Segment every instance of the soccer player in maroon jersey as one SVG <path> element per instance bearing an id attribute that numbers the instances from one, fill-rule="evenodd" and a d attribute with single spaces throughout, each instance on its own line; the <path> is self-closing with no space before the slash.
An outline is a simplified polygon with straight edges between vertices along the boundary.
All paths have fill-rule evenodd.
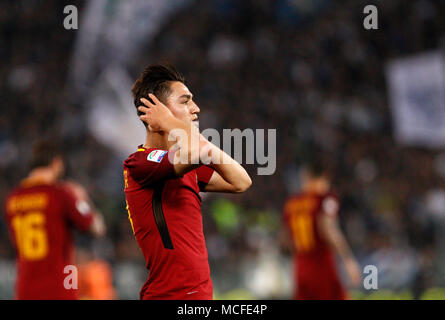
<path id="1" fill-rule="evenodd" d="M 208 261 L 207 251 L 203 232 L 200 191 L 237 193 L 245 191 L 251 184 L 250 178 L 241 165 L 201 135 L 196 124 L 200 110 L 193 100 L 193 96 L 185 84 L 183 76 L 171 66 L 153 65 L 146 68 L 134 84 L 132 91 L 139 116 L 146 127 L 146 140 L 144 145 L 140 145 L 137 151 L 124 160 L 124 170 L 125 192 L 129 217 L 136 239 L 145 258 L 149 275 L 140 292 L 140 299 L 146 299 L 209 300 L 213 298 L 213 290 Z M 203 152 L 210 156 L 210 165 L 204 165 L 201 156 Z M 177 129 L 186 134 L 186 139 L 180 139 L 176 134 Z M 182 162 L 176 155 L 178 151 L 182 153 Z M 176 139 L 169 141 L 169 135 Z"/>
<path id="2" fill-rule="evenodd" d="M 353 286 L 357 286 L 360 281 L 360 269 L 340 229 L 338 221 L 339 201 L 336 195 L 331 192 L 329 179 L 320 164 L 314 161 L 307 166 L 303 176 L 302 191 L 285 201 L 283 217 L 287 232 L 283 234 L 282 241 L 287 242 L 295 250 L 294 257 L 294 277 L 296 282 L 294 294 L 294 299 L 311 300 L 336 300 L 347 299 L 347 295 L 336 270 L 334 252 L 340 256 Z"/>
<path id="3" fill-rule="evenodd" d="M 16 299 L 50 300 L 69 299 L 77 299 L 77 290 L 64 287 L 64 281 L 68 274 L 64 273 L 66 265 L 73 265 L 73 240 L 72 227 L 89 232 L 96 236 L 103 236 L 105 228 L 101 215 L 91 209 L 88 197 L 84 189 L 79 184 L 72 182 L 63 183 L 59 181 L 64 171 L 64 161 L 56 145 L 48 141 L 42 141 L 34 146 L 30 174 L 8 196 L 5 202 L 6 221 L 17 256 L 17 272 L 15 290 Z"/>

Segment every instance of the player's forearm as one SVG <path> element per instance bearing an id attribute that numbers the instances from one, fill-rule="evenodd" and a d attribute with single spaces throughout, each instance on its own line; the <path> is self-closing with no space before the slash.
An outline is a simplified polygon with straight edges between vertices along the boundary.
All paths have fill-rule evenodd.
<path id="1" fill-rule="evenodd" d="M 239 193 L 247 190 L 251 186 L 252 182 L 248 174 L 244 168 L 235 160 L 222 150 L 209 142 L 210 144 L 209 149 L 210 149 L 209 153 L 208 153 L 211 159 L 211 165 L 220 175 L 224 180 L 233 186 L 233 192 Z"/>
<path id="2" fill-rule="evenodd" d="M 166 143 L 168 150 L 174 150 L 179 149 L 180 153 L 181 163 L 186 164 L 200 164 L 200 148 L 203 148 L 205 141 L 201 141 L 202 139 L 198 128 L 190 123 L 185 122 L 172 117 L 163 123 L 163 131 L 165 134 Z"/>
<path id="3" fill-rule="evenodd" d="M 93 221 L 89 230 L 91 234 L 95 237 L 99 238 L 104 236 L 106 231 L 106 229 L 103 217 L 100 213 L 96 212 L 95 212 L 93 217 Z"/>
<path id="4" fill-rule="evenodd" d="M 182 166 L 178 166 L 177 173 L 182 174 L 199 165 L 206 164 L 210 164 L 221 176 L 226 182 L 233 186 L 232 192 L 243 192 L 249 188 L 252 182 L 249 176 L 243 167 L 226 153 L 216 146 L 211 143 L 203 136 L 199 133 L 199 129 L 192 124 L 184 122 L 172 117 L 164 121 L 162 130 L 166 133 L 166 138 L 170 141 L 169 148 L 172 147 L 179 149 L 178 159 Z"/>
<path id="5" fill-rule="evenodd" d="M 319 228 L 321 235 L 342 259 L 344 261 L 353 258 L 352 252 L 350 249 L 348 244 L 341 231 L 336 217 L 332 217 L 325 214 L 320 215 L 318 220 Z"/>
<path id="6" fill-rule="evenodd" d="M 343 261 L 345 261 L 349 259 L 354 259 L 354 257 L 350 248 L 346 240 L 341 232 L 337 231 L 331 231 L 331 235 L 330 236 L 331 240 L 330 242 L 339 256 L 341 257 Z"/>
<path id="7" fill-rule="evenodd" d="M 191 124 L 184 121 L 182 121 L 173 116 L 168 116 L 162 121 L 161 130 L 163 132 L 170 134 L 170 133 L 176 137 L 178 134 L 174 132 L 176 131 L 174 130 L 181 130 L 190 134 L 192 125 Z"/>

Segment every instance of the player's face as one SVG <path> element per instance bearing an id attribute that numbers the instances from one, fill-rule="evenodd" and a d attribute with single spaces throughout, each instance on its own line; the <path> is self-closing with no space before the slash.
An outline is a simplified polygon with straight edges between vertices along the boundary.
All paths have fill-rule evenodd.
<path id="1" fill-rule="evenodd" d="M 321 192 L 327 192 L 330 188 L 330 184 L 329 180 L 326 175 L 318 176 L 313 176 L 308 170 L 304 169 L 301 176 L 302 184 L 304 186 L 313 185 L 311 186 L 316 186 L 317 190 Z"/>
<path id="2" fill-rule="evenodd" d="M 186 122 L 192 122 L 198 126 L 198 116 L 200 109 L 193 100 L 193 95 L 185 85 L 181 82 L 175 81 L 170 84 L 171 93 L 167 99 L 167 103 L 166 105 L 171 111 L 174 116 L 179 119 Z"/>

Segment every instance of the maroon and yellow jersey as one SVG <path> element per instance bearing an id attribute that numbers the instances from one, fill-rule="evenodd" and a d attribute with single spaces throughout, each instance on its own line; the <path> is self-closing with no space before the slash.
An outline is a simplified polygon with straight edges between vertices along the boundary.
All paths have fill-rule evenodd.
<path id="1" fill-rule="evenodd" d="M 323 194 L 307 193 L 300 193 L 289 198 L 284 205 L 283 215 L 284 221 L 290 233 L 295 251 L 294 258 L 294 271 L 298 288 L 295 294 L 295 298 L 300 299 L 345 299 L 345 294 L 337 274 L 334 256 L 328 243 L 323 239 L 318 228 L 318 220 L 321 214 L 325 214 L 338 216 L 339 204 L 338 198 L 332 193 Z"/>
<path id="2" fill-rule="evenodd" d="M 141 290 L 140 299 L 213 299 L 213 291 L 203 230 L 200 191 L 209 181 L 213 173 L 213 168 L 202 166 L 179 177 L 175 174 L 173 165 L 169 158 L 174 155 L 164 150 L 146 149 L 140 146 L 137 152 L 129 156 L 124 162 L 124 172 L 125 192 L 129 217 L 136 239 L 144 256 L 149 273 L 148 278 Z"/>
<path id="3" fill-rule="evenodd" d="M 16 250 L 17 260 L 16 299 L 42 299 L 46 300 L 65 299 L 77 299 L 77 290 L 64 287 L 64 279 L 68 276 L 64 272 L 65 266 L 73 264 L 73 242 L 72 227 L 76 228 L 82 231 L 88 230 L 93 220 L 93 215 L 87 203 L 81 201 L 77 201 L 72 192 L 60 184 L 45 184 L 41 182 L 29 179 L 23 181 L 21 186 L 12 191 L 7 198 L 5 204 L 6 220 L 12 241 Z"/>

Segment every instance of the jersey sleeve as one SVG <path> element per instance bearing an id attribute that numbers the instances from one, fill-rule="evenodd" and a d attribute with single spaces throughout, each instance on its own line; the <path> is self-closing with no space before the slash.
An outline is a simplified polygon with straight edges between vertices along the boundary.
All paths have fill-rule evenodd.
<path id="1" fill-rule="evenodd" d="M 60 198 L 63 203 L 64 212 L 65 216 L 69 223 L 79 230 L 82 231 L 87 231 L 90 227 L 93 222 L 93 212 L 89 204 L 85 201 L 76 199 L 75 195 L 71 191 L 66 188 L 62 187 L 61 190 L 61 198 Z"/>
<path id="2" fill-rule="evenodd" d="M 332 194 L 328 194 L 322 199 L 321 204 L 320 210 L 323 214 L 334 217 L 338 216 L 339 208 L 339 202 L 338 197 Z"/>
<path id="3" fill-rule="evenodd" d="M 127 168 L 130 175 L 137 183 L 144 187 L 149 186 L 159 181 L 174 178 L 176 177 L 173 164 L 169 159 L 173 158 L 169 151 L 154 149 L 150 149 L 147 151 L 138 152 L 129 157 L 124 163 L 124 168 Z"/>
<path id="4" fill-rule="evenodd" d="M 208 166 L 204 165 L 202 165 L 196 169 L 198 184 L 200 191 L 203 191 L 205 187 L 209 182 L 214 172 L 214 169 Z"/>

